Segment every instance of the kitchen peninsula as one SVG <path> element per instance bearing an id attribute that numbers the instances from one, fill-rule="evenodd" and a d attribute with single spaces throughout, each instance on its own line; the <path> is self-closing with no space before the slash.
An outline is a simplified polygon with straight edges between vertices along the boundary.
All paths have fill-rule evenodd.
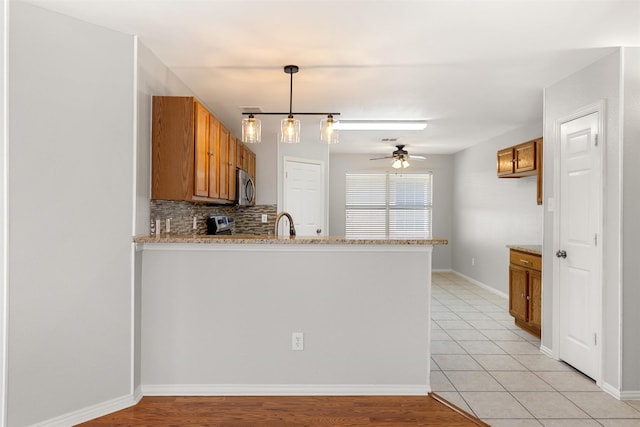
<path id="1" fill-rule="evenodd" d="M 431 261 L 433 245 L 448 244 L 444 239 L 412 240 L 363 240 L 338 237 L 303 237 L 170 235 L 159 237 L 136 237 L 137 262 L 141 263 L 141 381 L 143 395 L 301 395 L 424 394 L 429 391 Z"/>

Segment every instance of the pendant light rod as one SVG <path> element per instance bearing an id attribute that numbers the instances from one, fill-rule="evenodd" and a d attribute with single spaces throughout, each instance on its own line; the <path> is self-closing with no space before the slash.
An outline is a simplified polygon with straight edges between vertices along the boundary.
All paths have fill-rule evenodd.
<path id="1" fill-rule="evenodd" d="M 288 65 L 284 67 L 284 71 L 290 75 L 290 103 L 289 116 L 292 116 L 292 103 L 293 81 L 293 74 L 298 72 L 299 71 L 299 67 L 295 65 Z"/>
<path id="2" fill-rule="evenodd" d="M 298 113 L 300 112 L 293 113 L 292 108 L 293 79 L 293 74 L 299 72 L 299 67 L 296 65 L 285 65 L 284 68 L 284 72 L 290 75 L 290 102 L 289 104 L 290 108 L 288 113 L 284 112 L 242 112 L 242 115 L 294 115 L 340 115 L 340 113 L 324 112 L 308 112 Z"/>

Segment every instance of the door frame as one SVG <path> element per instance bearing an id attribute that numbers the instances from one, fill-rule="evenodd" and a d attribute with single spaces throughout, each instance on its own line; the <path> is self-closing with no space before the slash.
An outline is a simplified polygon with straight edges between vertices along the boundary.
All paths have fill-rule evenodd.
<path id="1" fill-rule="evenodd" d="M 286 192 L 287 167 L 290 162 L 314 164 L 320 166 L 321 174 L 321 193 L 323 197 L 323 213 L 324 219 L 322 227 L 325 232 L 323 235 L 329 236 L 329 232 L 328 225 L 329 207 L 327 190 L 328 186 L 326 180 L 326 170 L 324 160 L 303 158 L 288 156 L 283 156 L 282 183 L 282 206 L 279 207 L 278 211 L 284 211 L 287 204 L 287 190 Z"/>
<path id="2" fill-rule="evenodd" d="M 603 334 L 604 290 L 603 282 L 604 272 L 604 258 L 603 254 L 604 242 L 605 186 L 606 148 L 606 100 L 601 100 L 592 104 L 587 105 L 562 118 L 555 120 L 553 130 L 554 140 L 553 149 L 554 156 L 553 181 L 555 204 L 553 211 L 553 263 L 552 314 L 553 318 L 552 325 L 552 341 L 553 349 L 552 354 L 553 358 L 559 360 L 560 336 L 560 306 L 559 302 L 560 296 L 559 282 L 560 278 L 560 261 L 555 255 L 555 251 L 560 249 L 560 184 L 561 142 L 561 126 L 566 123 L 594 113 L 598 113 L 598 143 L 601 148 L 600 170 L 598 172 L 601 177 L 600 199 L 601 199 L 598 239 L 600 243 L 597 248 L 599 262 L 598 293 L 600 297 L 599 310 L 597 317 L 598 355 L 599 359 L 596 375 L 594 379 L 600 387 L 604 368 L 603 347 L 604 338 Z"/>

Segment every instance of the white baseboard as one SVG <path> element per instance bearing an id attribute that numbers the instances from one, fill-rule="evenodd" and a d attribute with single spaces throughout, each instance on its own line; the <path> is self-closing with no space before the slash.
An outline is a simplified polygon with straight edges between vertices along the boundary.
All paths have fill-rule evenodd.
<path id="1" fill-rule="evenodd" d="M 135 388 L 133 397 L 136 404 L 140 402 L 140 400 L 144 397 L 141 386 L 139 385 Z"/>
<path id="2" fill-rule="evenodd" d="M 540 351 L 544 354 L 551 358 L 555 359 L 554 354 L 553 356 L 553 351 L 549 348 L 543 345 L 540 346 Z"/>
<path id="3" fill-rule="evenodd" d="M 449 273 L 454 271 L 450 269 L 449 269 L 432 269 L 432 272 L 435 273 Z"/>
<path id="4" fill-rule="evenodd" d="M 426 385 L 383 385 L 335 384 L 322 384 L 316 385 L 294 384 L 271 385 L 263 384 L 157 384 L 153 385 L 142 385 L 143 396 L 320 396 L 375 395 L 425 395 L 430 392 L 430 387 Z"/>
<path id="5" fill-rule="evenodd" d="M 621 392 L 615 387 L 605 382 L 601 382 L 603 383 L 598 384 L 602 390 L 619 400 L 621 400 Z"/>
<path id="6" fill-rule="evenodd" d="M 476 280 L 472 278 L 454 270 L 452 272 L 464 278 L 470 282 L 497 295 L 505 299 L 509 298 L 508 294 L 498 290 L 494 288 Z"/>
<path id="7" fill-rule="evenodd" d="M 82 423 L 132 406 L 138 403 L 139 400 L 136 400 L 133 395 L 128 395 L 97 404 L 50 419 L 32 425 L 32 427 L 66 427 Z"/>
<path id="8" fill-rule="evenodd" d="M 599 384 L 602 390 L 619 400 L 640 400 L 640 391 L 636 390 L 628 391 L 620 391 L 615 387 L 607 383 L 603 382 L 603 383 Z"/>

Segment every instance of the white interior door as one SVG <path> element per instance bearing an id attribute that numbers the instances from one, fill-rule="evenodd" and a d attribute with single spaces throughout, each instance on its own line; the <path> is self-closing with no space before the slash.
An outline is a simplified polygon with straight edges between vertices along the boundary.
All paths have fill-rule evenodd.
<path id="1" fill-rule="evenodd" d="M 293 217 L 295 227 L 298 236 L 321 236 L 326 235 L 325 217 L 324 165 L 321 161 L 290 159 L 284 159 L 284 186 L 283 209 Z"/>
<path id="2" fill-rule="evenodd" d="M 559 271 L 559 353 L 560 358 L 592 378 L 599 379 L 600 355 L 598 334 L 600 330 L 602 301 L 601 252 L 598 247 L 601 241 L 602 217 L 602 157 L 597 137 L 599 120 L 598 113 L 593 113 L 560 125 L 560 198 L 559 248 L 556 254 Z"/>

